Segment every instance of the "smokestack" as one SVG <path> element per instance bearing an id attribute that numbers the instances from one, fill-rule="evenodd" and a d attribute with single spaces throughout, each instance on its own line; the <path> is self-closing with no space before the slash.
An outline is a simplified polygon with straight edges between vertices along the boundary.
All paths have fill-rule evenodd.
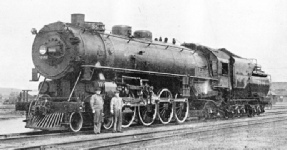
<path id="1" fill-rule="evenodd" d="M 83 26 L 83 25 L 85 22 L 85 15 L 83 14 L 71 14 L 71 22 L 73 25 L 82 26 Z"/>

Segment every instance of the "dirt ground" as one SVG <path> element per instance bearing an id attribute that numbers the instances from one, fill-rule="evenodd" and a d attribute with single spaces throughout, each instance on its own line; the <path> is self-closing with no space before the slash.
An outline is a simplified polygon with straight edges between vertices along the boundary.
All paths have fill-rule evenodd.
<path id="1" fill-rule="evenodd" d="M 243 127 L 225 129 L 217 130 L 200 134 L 194 134 L 183 136 L 176 136 L 172 138 L 164 139 L 159 141 L 149 142 L 145 143 L 139 147 L 137 145 L 129 147 L 123 149 L 174 149 L 178 150 L 185 149 L 214 150 L 213 149 L 219 150 L 224 149 L 242 149 L 246 150 L 251 149 L 287 149 L 287 120 L 284 121 L 245 126 Z M 13 133 L 7 129 L 18 129 L 17 133 L 22 131 L 22 127 L 24 130 L 24 124 L 21 118 L 16 119 L 4 120 L 0 122 L 1 127 L 7 127 L 1 131 L 0 127 L 0 134 L 2 131 L 2 134 Z M 89 138 L 93 138 L 96 136 L 94 134 L 89 134 L 81 137 L 77 136 L 65 137 L 65 139 L 59 138 L 50 139 L 49 141 L 62 141 L 81 138 L 82 139 Z M 200 123 L 195 123 L 180 125 L 183 126 L 192 126 L 195 128 L 198 126 L 210 124 L 214 124 L 227 121 L 229 120 L 223 121 L 219 120 L 219 121 Z M 266 111 L 268 112 L 274 112 L 281 111 L 284 109 L 276 110 L 276 108 L 284 108 L 285 111 L 287 107 L 287 103 L 278 105 L 271 110 Z M 113 133 L 102 133 L 104 134 L 97 135 L 97 137 L 102 137 L 114 135 Z M 139 132 L 138 128 L 133 130 L 126 130 L 121 134 L 126 134 L 130 132 Z M 173 128 L 173 126 L 162 126 L 161 129 Z M 234 120 L 235 121 L 246 120 L 251 118 L 242 118 Z M 151 128 L 144 128 L 139 131 L 146 130 L 151 130 Z M 48 145 L 47 141 L 41 141 L 47 143 Z M 264 115 L 260 116 L 263 117 Z M 253 118 L 256 119 L 257 117 Z M 38 142 L 34 141 L 39 144 Z"/>
<path id="2" fill-rule="evenodd" d="M 6 105 L 0 104 L 0 120 L 5 120 L 9 119 L 18 118 L 24 117 L 25 112 L 24 114 L 24 112 L 18 112 L 20 111 L 16 112 L 15 109 L 15 105 Z"/>
<path id="3" fill-rule="evenodd" d="M 236 149 L 242 150 L 242 149 L 246 150 L 253 149 L 278 149 L 287 150 L 287 119 L 286 121 L 267 123 L 259 125 L 253 125 L 245 127 L 234 128 L 215 131 L 211 133 L 207 134 L 203 134 L 194 136 L 194 135 L 182 137 L 175 137 L 171 139 L 164 140 L 161 142 L 148 144 L 143 147 L 136 149 L 165 149 L 163 150 L 170 149 L 182 149 L 215 150 Z"/>

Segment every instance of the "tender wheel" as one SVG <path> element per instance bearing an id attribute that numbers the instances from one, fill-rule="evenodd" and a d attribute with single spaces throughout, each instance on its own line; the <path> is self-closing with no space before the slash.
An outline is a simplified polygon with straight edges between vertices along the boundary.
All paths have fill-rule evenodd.
<path id="1" fill-rule="evenodd" d="M 69 128 L 71 131 L 76 132 L 80 131 L 82 127 L 83 123 L 83 118 L 82 113 L 74 112 L 72 114 L 71 112 L 70 118 L 69 122 L 70 120 Z"/>
<path id="2" fill-rule="evenodd" d="M 241 117 L 241 113 L 240 106 L 236 106 L 234 110 L 234 116 L 237 117 Z"/>
<path id="3" fill-rule="evenodd" d="M 129 127 L 133 122 L 135 118 L 136 114 L 136 107 L 134 107 L 124 106 L 122 110 L 123 110 L 122 113 L 122 127 L 125 128 Z"/>
<path id="4" fill-rule="evenodd" d="M 264 113 L 265 111 L 264 107 L 265 106 L 261 105 L 261 113 Z M 269 109 L 272 109 L 272 105 L 271 103 L 271 108 Z"/>
<path id="5" fill-rule="evenodd" d="M 172 97 L 172 96 L 171 92 L 167 89 L 163 89 L 159 92 L 158 97 L 160 101 L 157 105 L 158 109 L 158 115 L 160 120 L 162 124 L 167 124 L 172 120 L 173 114 L 172 103 L 170 101 Z"/>
<path id="6" fill-rule="evenodd" d="M 246 114 L 246 110 L 245 110 L 244 106 L 241 106 L 240 111 L 241 115 L 245 115 Z"/>
<path id="7" fill-rule="evenodd" d="M 232 118 L 231 119 L 235 117 L 235 115 L 234 110 L 230 110 L 232 111 L 228 112 L 228 118 Z"/>
<path id="8" fill-rule="evenodd" d="M 187 120 L 189 109 L 189 105 L 188 101 L 184 101 L 186 102 L 175 102 L 173 103 L 174 115 L 175 120 L 176 118 L 177 123 L 181 123 L 185 122 L 186 118 Z"/>
<path id="9" fill-rule="evenodd" d="M 156 117 L 157 108 L 155 104 L 149 104 L 145 106 L 138 106 L 138 115 L 140 120 L 143 125 L 147 126 L 151 125 L 154 121 Z"/>
<path id="10" fill-rule="evenodd" d="M 209 109 L 208 108 L 204 108 L 203 111 L 203 119 L 206 120 L 211 118 L 211 116 L 209 112 Z"/>
<path id="11" fill-rule="evenodd" d="M 104 117 L 103 127 L 106 129 L 109 129 L 113 126 L 114 120 L 112 116 L 108 116 Z"/>
<path id="12" fill-rule="evenodd" d="M 246 110 L 248 117 L 250 117 L 254 116 L 253 108 L 249 105 L 247 105 Z"/>

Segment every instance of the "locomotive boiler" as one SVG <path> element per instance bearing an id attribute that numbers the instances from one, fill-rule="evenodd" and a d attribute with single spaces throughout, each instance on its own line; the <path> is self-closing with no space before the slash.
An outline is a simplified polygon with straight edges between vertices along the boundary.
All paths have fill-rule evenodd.
<path id="1" fill-rule="evenodd" d="M 111 128 L 113 120 L 109 112 L 109 104 L 115 90 L 119 90 L 125 104 L 122 109 L 123 113 L 123 127 L 127 127 L 133 124 L 138 123 L 148 126 L 156 121 L 167 124 L 173 121 L 182 123 L 189 117 L 197 117 L 205 119 L 219 117 L 231 118 L 244 115 L 253 116 L 264 112 L 265 103 L 263 99 L 269 90 L 270 82 L 269 77 L 254 60 L 240 57 L 225 49 L 215 49 L 192 43 L 184 43 L 176 46 L 175 40 L 168 44 L 168 40 L 152 40 L 152 32 L 145 30 L 140 30 L 133 32 L 131 26 L 121 25 L 113 26 L 111 33 L 106 33 L 104 24 L 100 22 L 86 22 L 83 14 L 72 14 L 71 23 L 57 22 L 46 25 L 38 32 L 33 28 L 32 33 L 36 35 L 32 48 L 32 57 L 35 67 L 32 71 L 32 81 L 39 81 L 39 75 L 44 77 L 44 81 L 39 83 L 39 93 L 36 99 L 30 102 L 20 102 L 16 103 L 16 110 L 26 110 L 26 127 L 44 130 L 60 130 L 69 129 L 75 132 L 93 125 L 92 113 L 89 103 L 90 98 L 96 88 L 101 88 L 104 99 L 104 122 L 103 127 L 107 129 Z"/>

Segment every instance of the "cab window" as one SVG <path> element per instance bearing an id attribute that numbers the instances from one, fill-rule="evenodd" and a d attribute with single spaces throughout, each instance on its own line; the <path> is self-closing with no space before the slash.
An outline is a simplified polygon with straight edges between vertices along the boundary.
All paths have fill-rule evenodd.
<path id="1" fill-rule="evenodd" d="M 228 68 L 228 63 L 222 63 L 222 75 L 228 75 L 228 71 L 229 73 Z"/>

